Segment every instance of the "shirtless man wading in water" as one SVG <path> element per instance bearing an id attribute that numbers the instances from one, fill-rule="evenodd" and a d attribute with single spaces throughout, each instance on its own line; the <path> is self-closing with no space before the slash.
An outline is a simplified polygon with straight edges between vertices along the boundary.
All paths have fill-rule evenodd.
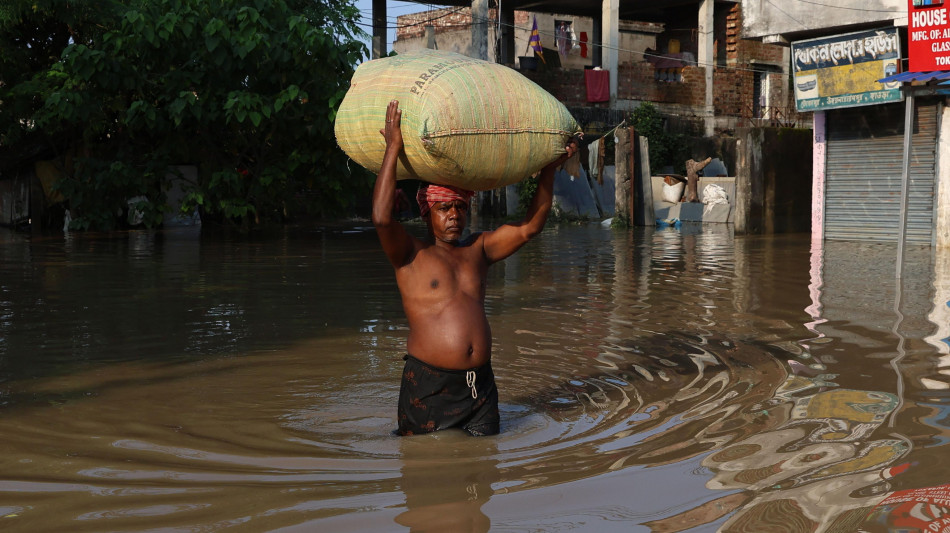
<path id="1" fill-rule="evenodd" d="M 538 190 L 523 222 L 504 225 L 492 231 L 473 234 L 463 240 L 472 192 L 450 187 L 429 185 L 418 193 L 420 209 L 429 229 L 428 240 L 422 241 L 412 236 L 392 216 L 396 187 L 396 165 L 403 148 L 398 101 L 392 101 L 388 106 L 383 134 L 387 145 L 383 162 L 374 187 L 372 217 L 384 251 L 393 266 L 409 328 L 406 363 L 403 373 L 398 410 L 398 434 L 403 435 L 419 434 L 455 427 L 463 429 L 472 435 L 493 435 L 499 432 L 498 395 L 490 363 L 492 338 L 484 307 L 487 267 L 511 255 L 542 230 L 551 208 L 555 168 L 577 151 L 577 144 L 573 141 L 566 147 L 567 153 L 541 171 Z"/>

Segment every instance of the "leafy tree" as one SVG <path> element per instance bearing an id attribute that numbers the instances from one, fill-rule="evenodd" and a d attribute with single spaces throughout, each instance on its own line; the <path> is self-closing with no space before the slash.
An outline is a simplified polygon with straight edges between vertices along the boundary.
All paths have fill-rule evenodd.
<path id="1" fill-rule="evenodd" d="M 643 102 L 630 113 L 630 120 L 637 134 L 649 138 L 649 156 L 651 168 L 655 173 L 667 165 L 671 165 L 685 175 L 685 170 L 679 169 L 686 164 L 673 160 L 677 155 L 677 146 L 683 144 L 679 136 L 669 133 L 665 126 L 665 120 L 659 109 L 653 104 L 649 102 Z"/>
<path id="2" fill-rule="evenodd" d="M 14 167 L 22 160 L 39 154 L 47 144 L 34 126 L 32 117 L 43 104 L 44 96 L 50 89 L 45 83 L 45 77 L 39 75 L 58 62 L 63 51 L 71 42 L 85 42 L 101 31 L 101 26 L 92 21 L 97 18 L 104 23 L 109 18 L 107 9 L 92 10 L 82 1 L 69 4 L 60 0 L 6 0 L 0 4 L 0 168 Z M 45 157 L 53 156 L 44 152 Z"/>
<path id="3" fill-rule="evenodd" d="M 15 109 L 0 116 L 3 150 L 14 151 L 30 140 L 61 156 L 73 155 L 76 163 L 60 185 L 79 228 L 111 228 L 130 197 L 145 196 L 151 201 L 139 205 L 149 226 L 161 223 L 167 168 L 179 164 L 198 164 L 198 182 L 191 185 L 185 208 L 200 207 L 205 218 L 216 218 L 246 225 L 263 220 L 281 220 L 305 210 L 318 215 L 339 214 L 370 186 L 367 174 L 354 165 L 352 175 L 333 137 L 332 121 L 357 63 L 366 52 L 355 24 L 360 14 L 349 0 L 134 0 L 125 4 L 87 0 L 41 0 L 27 8 L 18 0 L 0 16 L 0 29 L 12 28 L 47 43 L 50 53 L 62 47 L 54 62 L 42 60 L 46 53 L 20 44 L 15 53 L 35 56 L 35 65 L 8 79 L 4 69 L 0 100 L 15 102 Z M 79 21 L 77 31 L 69 21 Z"/>

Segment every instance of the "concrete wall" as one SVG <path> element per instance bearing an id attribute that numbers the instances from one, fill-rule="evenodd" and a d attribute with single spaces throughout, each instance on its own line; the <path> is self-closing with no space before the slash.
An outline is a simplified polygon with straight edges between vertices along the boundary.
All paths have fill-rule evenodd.
<path id="1" fill-rule="evenodd" d="M 907 0 L 838 0 L 827 2 L 822 6 L 820 2 L 771 2 L 759 0 L 745 0 L 741 2 L 743 13 L 742 34 L 744 38 L 756 38 L 770 40 L 771 36 L 817 31 L 836 27 L 874 23 L 879 22 L 883 25 L 890 25 L 892 21 L 896 21 L 898 25 L 907 26 Z"/>
<path id="2" fill-rule="evenodd" d="M 810 130 L 785 128 L 744 128 L 737 131 L 737 157 L 736 196 L 734 220 L 736 234 L 765 234 L 809 231 L 811 218 L 812 146 L 812 135 Z"/>
<path id="3" fill-rule="evenodd" d="M 471 28 L 472 18 L 470 9 L 444 8 L 399 16 L 395 42 L 393 44 L 393 50 L 399 53 L 417 49 L 427 48 L 428 41 L 426 35 L 427 26 L 432 27 L 435 46 L 438 50 L 450 51 L 472 56 L 472 43 Z M 489 45 L 488 56 L 490 61 L 495 61 L 495 52 L 494 47 Z M 495 32 L 492 27 L 489 31 L 489 43 L 494 42 Z M 497 12 L 491 9 L 489 17 L 497 17 Z"/>
<path id="4" fill-rule="evenodd" d="M 665 191 L 669 186 L 665 184 L 663 176 L 652 176 L 654 211 L 657 220 L 668 223 L 676 221 L 685 222 L 712 223 L 729 223 L 734 222 L 735 190 L 735 177 L 700 177 L 698 188 L 701 201 L 703 199 L 705 187 L 709 185 L 717 185 L 725 191 L 727 204 L 720 204 L 690 203 L 681 201 L 682 195 L 674 202 L 667 201 Z"/>
<path id="5" fill-rule="evenodd" d="M 599 183 L 588 179 L 585 171 L 581 167 L 579 176 L 572 177 L 566 172 L 562 170 L 556 172 L 554 191 L 555 196 L 553 209 L 556 216 L 571 219 L 577 218 L 595 220 L 609 218 L 614 215 L 615 207 L 614 199 L 615 195 L 615 169 L 614 165 L 604 166 L 603 184 Z"/>
<path id="6" fill-rule="evenodd" d="M 688 151 L 683 159 L 689 158 L 699 161 L 709 157 L 714 158 L 708 167 L 703 168 L 703 176 L 714 177 L 735 176 L 737 155 L 737 139 L 733 137 L 688 137 L 682 140 Z M 653 174 L 660 174 L 662 169 L 656 169 Z"/>
<path id="7" fill-rule="evenodd" d="M 950 250 L 950 106 L 943 105 L 939 125 L 937 155 L 937 178 L 935 203 L 937 211 L 935 233 L 935 248 Z"/>
<path id="8" fill-rule="evenodd" d="M 469 56 L 472 56 L 472 45 L 471 32 L 467 27 L 463 30 L 454 30 L 438 33 L 435 37 L 436 49 L 444 51 L 454 52 Z M 427 48 L 425 38 L 421 37 L 419 38 L 407 38 L 400 40 L 397 39 L 393 44 L 393 50 L 399 53 L 404 53 L 408 51 Z M 489 61 L 495 61 L 495 49 L 490 46 L 488 51 Z"/>

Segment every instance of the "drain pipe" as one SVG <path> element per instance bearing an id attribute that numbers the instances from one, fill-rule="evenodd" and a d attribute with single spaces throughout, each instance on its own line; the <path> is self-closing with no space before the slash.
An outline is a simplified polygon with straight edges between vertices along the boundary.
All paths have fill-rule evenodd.
<path id="1" fill-rule="evenodd" d="M 902 278 L 902 274 L 904 259 L 909 190 L 912 140 L 914 119 L 915 102 L 912 93 L 905 96 L 905 115 L 903 153 L 903 162 L 901 196 L 900 217 L 897 243 L 898 247 L 896 271 L 896 278 Z"/>

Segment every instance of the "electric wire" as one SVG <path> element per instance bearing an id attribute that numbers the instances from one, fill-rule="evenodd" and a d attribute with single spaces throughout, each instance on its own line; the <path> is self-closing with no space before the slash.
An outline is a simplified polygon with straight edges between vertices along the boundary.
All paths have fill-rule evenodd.
<path id="1" fill-rule="evenodd" d="M 794 17 L 776 4 L 771 0 L 765 0 L 778 11 L 785 15 L 792 20 L 804 27 L 806 24 L 800 20 Z"/>
<path id="2" fill-rule="evenodd" d="M 591 47 L 599 47 L 602 49 L 634 54 L 642 57 L 667 58 L 663 54 L 651 53 L 643 51 L 623 48 L 618 46 L 611 46 L 588 41 L 584 43 Z M 718 69 L 729 70 L 739 72 L 749 72 L 763 74 L 769 74 L 773 71 L 736 66 L 722 65 L 715 63 L 706 63 L 693 60 L 689 63 L 704 67 L 711 66 Z M 405 27 L 412 27 L 420 25 L 432 20 L 436 20 L 458 12 L 462 9 L 470 9 L 466 7 L 459 8 L 450 13 L 423 22 L 389 27 L 386 29 L 397 29 Z M 495 23 L 500 26 L 503 26 L 522 31 L 530 32 L 531 28 L 523 27 L 508 23 L 497 23 L 493 19 L 482 17 L 484 23 Z M 464 24 L 457 24 L 440 26 L 440 29 L 467 28 L 474 23 L 466 23 Z M 543 36 L 556 37 L 555 32 L 544 31 L 539 29 L 539 34 Z M 364 26 L 371 27 L 371 25 L 359 24 Z"/>
<path id="3" fill-rule="evenodd" d="M 398 29 L 414 27 L 438 20 L 460 12 L 465 9 L 470 9 L 467 7 L 460 7 L 444 14 L 418 22 L 409 24 L 396 25 L 392 26 L 387 25 L 381 28 L 386 30 L 393 29 Z M 356 23 L 358 25 L 375 29 L 377 28 L 374 24 Z M 389 18 L 396 18 L 394 17 L 386 17 Z"/>
<path id="4" fill-rule="evenodd" d="M 387 19 L 394 19 L 397 23 L 393 25 L 387 25 L 385 29 L 398 29 L 423 25 L 469 9 L 469 6 L 463 6 L 422 21 L 405 24 L 398 24 L 398 19 L 404 16 L 418 14 L 414 13 L 398 16 L 388 16 Z M 693 60 L 689 63 L 702 67 L 713 67 L 721 70 L 737 72 L 747 72 L 755 74 L 773 74 L 773 71 L 732 65 L 724 65 Z M 584 43 L 591 47 L 599 47 L 603 49 L 632 54 L 644 58 L 652 57 L 659 58 L 665 58 L 664 54 L 659 54 L 613 46 L 588 41 Z M 483 23 L 489 24 L 489 28 L 495 31 L 495 40 L 503 26 L 517 31 L 530 32 L 530 28 L 523 27 L 508 23 L 502 23 L 500 17 L 496 20 L 489 18 L 481 17 Z M 892 13 L 899 15 L 895 10 L 884 10 L 853 8 L 842 6 L 836 6 L 808 0 L 791 0 L 806 4 L 824 7 L 876 13 Z M 765 0 L 778 10 L 799 24 L 805 27 L 805 24 L 778 6 L 771 0 Z M 440 26 L 441 29 L 464 28 L 471 27 L 475 19 L 474 15 L 470 15 L 474 19 L 471 23 L 444 25 Z M 449 8 L 442 6 L 438 7 L 432 4 L 425 4 L 413 2 L 406 2 L 407 4 L 424 5 L 429 8 L 427 12 L 437 11 Z M 539 30 L 539 34 L 549 37 L 557 37 L 554 32 Z M 375 28 L 375 26 L 361 23 L 356 23 L 362 26 Z"/>
<path id="5" fill-rule="evenodd" d="M 843 6 L 828 4 L 807 0 L 793 0 L 801 3 L 830 8 L 844 10 L 875 13 L 895 13 L 895 10 L 891 9 L 872 9 Z"/>

